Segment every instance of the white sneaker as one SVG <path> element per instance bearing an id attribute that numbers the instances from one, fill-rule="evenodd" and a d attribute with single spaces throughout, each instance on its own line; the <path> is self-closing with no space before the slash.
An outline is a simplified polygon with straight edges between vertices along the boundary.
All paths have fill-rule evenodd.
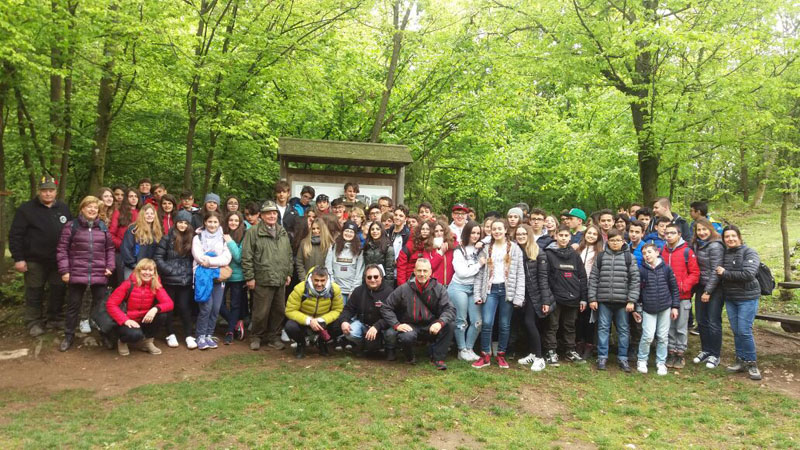
<path id="1" fill-rule="evenodd" d="M 647 361 L 643 361 L 639 360 L 641 361 L 637 361 L 637 371 L 643 374 L 647 374 L 648 372 Z"/>
<path id="2" fill-rule="evenodd" d="M 546 366 L 546 361 L 542 358 L 538 358 L 534 357 L 534 360 L 531 366 L 531 370 L 535 372 L 538 372 L 544 370 Z"/>
<path id="3" fill-rule="evenodd" d="M 198 345 L 197 344 L 196 340 L 193 336 L 189 336 L 185 338 L 186 345 L 188 349 L 196 349 Z"/>
<path id="4" fill-rule="evenodd" d="M 281 336 L 280 338 L 282 342 L 287 343 L 291 342 L 291 340 L 285 330 L 282 330 L 281 332 Z"/>
<path id="5" fill-rule="evenodd" d="M 467 361 L 471 361 L 471 357 L 470 353 L 468 349 L 463 349 L 458 352 L 458 359 L 460 360 Z"/>
<path id="6" fill-rule="evenodd" d="M 468 349 L 470 360 L 472 362 L 476 361 L 480 359 L 480 356 L 475 353 L 473 349 Z"/>
<path id="7" fill-rule="evenodd" d="M 657 367 L 657 374 L 660 376 L 664 376 L 668 374 L 667 366 L 664 364 L 659 364 Z"/>
<path id="8" fill-rule="evenodd" d="M 91 333 L 91 327 L 89 321 L 90 320 L 81 320 L 79 324 L 79 328 L 80 332 L 84 334 L 88 334 Z"/>
<path id="9" fill-rule="evenodd" d="M 532 353 L 520 359 L 518 359 L 518 363 L 522 365 L 529 365 L 533 364 L 536 358 L 534 354 Z"/>
<path id="10" fill-rule="evenodd" d="M 180 345 L 179 344 L 175 335 L 176 334 L 172 334 L 168 336 L 167 335 L 166 342 L 169 348 L 176 348 Z"/>

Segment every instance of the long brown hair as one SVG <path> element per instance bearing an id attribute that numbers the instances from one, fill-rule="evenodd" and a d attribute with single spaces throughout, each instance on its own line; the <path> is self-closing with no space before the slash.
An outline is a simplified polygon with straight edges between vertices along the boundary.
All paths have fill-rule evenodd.
<path id="1" fill-rule="evenodd" d="M 417 226 L 414 230 L 413 243 L 413 251 L 427 250 L 431 250 L 433 247 L 434 221 L 420 221 Z M 427 225 L 429 229 L 429 233 L 427 238 L 423 238 L 421 234 L 421 230 L 424 225 Z"/>
<path id="2" fill-rule="evenodd" d="M 130 225 L 133 220 L 133 215 L 132 211 L 138 208 L 140 202 L 138 192 L 130 187 L 125 190 L 125 195 L 121 204 L 120 205 L 118 223 L 122 227 Z M 137 195 L 137 205 L 132 207 L 128 201 L 128 194 L 132 192 Z"/>
<path id="3" fill-rule="evenodd" d="M 702 225 L 708 229 L 711 233 L 707 241 L 721 240 L 721 237 L 714 227 L 710 220 L 701 216 L 700 218 L 696 219 L 692 225 L 692 238 L 691 247 L 694 248 L 697 241 L 697 225 Z"/>
<path id="4" fill-rule="evenodd" d="M 353 255 L 359 255 L 361 251 L 361 242 L 356 232 L 353 238 L 350 242 L 350 249 Z M 335 255 L 338 256 L 342 252 L 347 241 L 344 240 L 342 231 L 336 238 L 335 241 Z"/>
<path id="5" fill-rule="evenodd" d="M 504 266 L 504 277 L 508 280 L 509 269 L 510 271 L 511 257 L 510 258 L 512 242 L 506 235 L 506 250 L 503 258 Z M 487 254 L 488 252 L 487 264 L 487 269 L 491 275 L 494 269 L 493 249 L 495 245 L 495 241 L 494 237 L 491 237 L 491 241 L 488 245 Z M 502 223 L 507 232 L 509 225 L 505 219 L 498 218 L 491 222 L 490 229 L 496 223 Z"/>
<path id="6" fill-rule="evenodd" d="M 224 220 L 222 225 L 223 231 L 231 237 L 237 244 L 241 243 L 244 236 L 246 227 L 244 218 L 242 214 L 238 211 L 229 212 L 225 215 Z M 238 216 L 240 223 L 236 230 L 231 231 L 228 224 L 231 216 Z"/>
<path id="7" fill-rule="evenodd" d="M 174 233 L 174 241 L 173 248 L 176 253 L 182 257 L 186 257 L 191 255 L 191 251 L 194 234 L 194 230 L 190 222 L 187 222 L 187 228 L 184 232 L 180 232 L 176 226 L 174 226 L 170 229 L 170 233 Z"/>
<path id="8" fill-rule="evenodd" d="M 600 228 L 596 225 L 589 225 L 584 232 L 577 250 L 579 254 L 584 250 L 591 245 L 595 252 L 595 258 L 601 253 L 603 252 L 605 245 Z M 594 229 L 597 233 L 597 241 L 593 244 L 589 244 L 586 240 L 586 234 L 589 229 Z"/>
<path id="9" fill-rule="evenodd" d="M 520 224 L 518 228 L 523 228 L 527 232 L 528 238 L 527 242 L 524 247 L 520 246 L 528 258 L 529 259 L 535 260 L 538 256 L 540 249 L 534 238 L 534 232 L 531 226 L 526 224 Z"/>
<path id="10" fill-rule="evenodd" d="M 326 254 L 333 244 L 334 240 L 325 222 L 322 218 L 317 218 L 312 223 L 311 228 L 318 226 L 320 230 L 320 248 L 322 254 Z M 301 242 L 298 251 L 302 252 L 304 258 L 309 258 L 313 247 L 311 240 L 313 236 L 310 228 L 307 235 Z"/>

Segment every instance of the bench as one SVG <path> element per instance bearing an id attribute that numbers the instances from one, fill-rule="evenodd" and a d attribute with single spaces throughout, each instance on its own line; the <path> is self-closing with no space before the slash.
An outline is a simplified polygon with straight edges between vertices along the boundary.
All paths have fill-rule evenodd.
<path id="1" fill-rule="evenodd" d="M 778 287 L 782 288 L 783 289 L 800 289 L 800 282 L 794 281 L 790 281 L 788 282 L 779 282 L 777 283 Z"/>
<path id="2" fill-rule="evenodd" d="M 800 316 L 794 316 L 781 314 L 765 313 L 757 313 L 755 319 L 777 322 L 781 323 L 781 327 L 784 331 L 792 333 L 800 332 Z"/>

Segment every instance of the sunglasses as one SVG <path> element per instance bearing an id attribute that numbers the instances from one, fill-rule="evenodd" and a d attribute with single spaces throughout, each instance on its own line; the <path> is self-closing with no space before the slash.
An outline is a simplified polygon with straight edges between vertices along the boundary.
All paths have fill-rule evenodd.
<path id="1" fill-rule="evenodd" d="M 365 277 L 367 278 L 365 279 L 370 280 L 375 280 L 380 279 L 380 275 L 376 275 L 370 276 L 369 275 Z"/>

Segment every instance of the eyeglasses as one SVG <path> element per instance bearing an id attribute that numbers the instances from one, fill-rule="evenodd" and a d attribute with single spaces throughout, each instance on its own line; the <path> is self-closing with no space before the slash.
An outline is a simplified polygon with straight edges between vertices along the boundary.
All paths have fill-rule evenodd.
<path id="1" fill-rule="evenodd" d="M 541 217 L 531 217 L 530 221 L 544 221 L 545 219 Z"/>
<path id="2" fill-rule="evenodd" d="M 675 235 L 680 234 L 676 231 L 669 231 L 665 232 L 665 235 Z"/>
<path id="3" fill-rule="evenodd" d="M 608 242 L 613 243 L 622 243 L 623 241 L 623 239 L 620 239 L 617 238 L 613 239 L 609 239 Z"/>
<path id="4" fill-rule="evenodd" d="M 368 280 L 375 280 L 380 279 L 380 275 L 371 275 L 373 276 L 367 275 L 366 278 Z"/>

